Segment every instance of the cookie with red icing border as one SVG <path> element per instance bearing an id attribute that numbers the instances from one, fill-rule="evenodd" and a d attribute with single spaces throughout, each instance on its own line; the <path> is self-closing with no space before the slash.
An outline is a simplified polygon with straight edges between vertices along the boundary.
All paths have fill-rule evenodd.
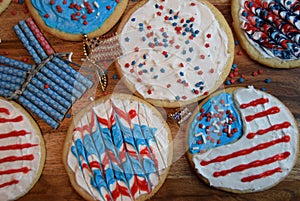
<path id="1" fill-rule="evenodd" d="M 191 164 L 194 168 L 198 176 L 211 186 L 223 190 L 238 193 L 256 192 L 268 189 L 277 184 L 287 176 L 292 169 L 296 161 L 299 142 L 299 134 L 296 123 L 293 116 L 283 103 L 273 96 L 267 93 L 248 87 L 250 88 L 230 88 L 212 95 L 201 103 L 190 119 L 187 130 L 188 142 L 188 158 Z"/>
<path id="2" fill-rule="evenodd" d="M 145 99 L 154 105 L 166 107 L 177 107 L 198 101 L 214 91 L 220 86 L 228 74 L 232 65 L 234 45 L 231 31 L 226 21 L 223 16 L 213 5 L 206 1 L 198 0 L 187 1 L 173 0 L 166 0 L 162 1 L 142 1 L 127 13 L 126 13 L 117 30 L 120 36 L 120 44 L 123 50 L 123 56 L 119 57 L 116 63 L 117 69 L 129 89 L 137 95 Z"/>
<path id="3" fill-rule="evenodd" d="M 26 0 L 27 5 L 30 12 L 37 23 L 41 28 L 61 39 L 73 41 L 82 41 L 82 35 L 86 34 L 89 38 L 97 37 L 104 34 L 110 30 L 118 21 L 127 7 L 128 0 L 113 0 L 109 1 L 101 0 L 82 0 L 78 1 L 60 0 Z"/>
<path id="4" fill-rule="evenodd" d="M 69 128 L 64 147 L 63 156 L 63 161 L 69 176 L 72 185 L 79 194 L 87 200 L 144 200 L 148 199 L 158 191 L 164 182 L 168 173 L 172 159 L 172 136 L 169 128 L 159 112 L 152 106 L 146 102 L 133 96 L 122 94 L 114 94 L 112 95 L 103 97 L 90 105 L 77 115 L 75 116 L 73 124 Z"/>
<path id="5" fill-rule="evenodd" d="M 1 0 L 0 3 L 0 14 L 8 7 L 11 2 L 11 0 Z"/>
<path id="6" fill-rule="evenodd" d="M 2 201 L 15 200 L 26 194 L 36 183 L 40 177 L 45 161 L 45 156 L 46 152 L 44 142 L 39 128 L 30 115 L 19 105 L 17 103 L 0 98 L 0 170 L 0 196 Z"/>
<path id="7" fill-rule="evenodd" d="M 260 0 L 232 0 L 232 8 L 233 26 L 241 45 L 252 59 L 270 67 L 279 68 L 291 68 L 300 66 L 300 2 L 296 0 L 266 0 L 268 1 Z"/>

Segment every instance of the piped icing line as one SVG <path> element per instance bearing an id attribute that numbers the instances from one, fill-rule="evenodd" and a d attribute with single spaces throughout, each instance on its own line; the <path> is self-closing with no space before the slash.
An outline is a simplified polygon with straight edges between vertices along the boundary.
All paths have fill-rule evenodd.
<path id="1" fill-rule="evenodd" d="M 199 174 L 206 178 L 211 186 L 242 191 L 249 191 L 254 192 L 269 188 L 277 183 L 289 173 L 293 166 L 297 151 L 298 143 L 298 131 L 293 118 L 291 114 L 285 106 L 275 98 L 269 94 L 257 90 L 250 86 L 248 89 L 244 88 L 235 89 L 233 92 L 233 100 L 240 113 L 244 126 L 244 135 L 238 140 L 229 144 L 211 149 L 206 152 L 199 154 L 194 154 L 192 159 Z M 246 117 L 251 114 L 259 113 L 276 106 L 280 108 L 280 112 L 268 115 L 255 119 L 250 122 L 246 122 Z M 273 126 L 280 125 L 291 125 L 272 130 L 265 135 L 255 135 L 252 139 L 247 138 L 247 133 L 254 133 L 266 131 Z M 255 107 L 242 107 L 242 105 L 259 99 L 268 99 L 269 101 L 265 103 L 256 105 Z"/>
<path id="2" fill-rule="evenodd" d="M 287 5 L 285 0 L 276 1 L 270 0 L 264 2 L 260 0 L 253 1 L 241 0 L 240 18 L 242 22 L 241 27 L 244 30 L 248 40 L 255 46 L 258 51 L 262 53 L 264 57 L 269 58 L 277 57 L 277 58 L 285 60 L 297 60 L 300 55 L 300 20 L 297 16 L 296 11 L 292 9 L 293 5 Z"/>
<path id="3" fill-rule="evenodd" d="M 142 161 L 137 149 L 133 135 L 131 130 L 133 127 L 130 117 L 127 116 L 126 113 L 122 107 L 123 107 L 122 102 L 114 99 L 115 100 L 111 100 L 112 102 L 113 108 L 116 114 L 117 114 L 116 118 L 116 122 L 118 123 L 121 130 L 123 134 L 123 138 L 125 143 L 125 147 L 129 156 L 134 172 L 135 172 L 137 181 L 139 185 L 139 189 L 141 194 L 150 193 L 151 191 L 150 182 L 145 171 L 142 166 Z"/>
<path id="4" fill-rule="evenodd" d="M 125 177 L 126 172 L 124 171 L 122 163 L 121 163 L 119 155 L 117 154 L 117 150 L 112 138 L 111 128 L 108 128 L 103 122 L 103 121 L 99 119 L 105 119 L 107 118 L 107 114 L 106 110 L 101 108 L 102 109 L 97 109 L 97 118 L 99 123 L 103 125 L 105 129 L 101 130 L 104 144 L 109 157 L 111 162 L 112 170 L 113 170 L 119 191 L 119 195 L 116 193 L 112 191 L 112 196 L 114 200 L 116 196 L 121 196 L 122 200 L 133 200 L 132 196 L 128 182 L 126 176 Z M 102 104 L 104 104 L 105 108 L 110 106 L 104 103 Z"/>
<path id="5" fill-rule="evenodd" d="M 135 198 L 136 198 L 141 195 L 139 188 L 139 182 L 137 182 L 137 176 L 133 169 L 129 156 L 128 151 L 127 153 L 125 142 L 123 138 L 121 129 L 120 129 L 119 125 L 116 121 L 117 115 L 114 110 L 112 104 L 113 103 L 109 100 L 108 100 L 104 103 L 106 107 L 107 121 L 107 126 L 111 129 L 111 133 L 113 142 L 116 147 L 116 151 L 120 159 L 120 163 L 122 164 L 125 175 L 127 180 L 131 195 Z M 105 122 L 106 120 L 105 119 L 101 119 L 101 121 Z"/>
<path id="6" fill-rule="evenodd" d="M 23 136 L 30 134 L 32 133 L 25 130 L 12 130 L 12 131 L 5 133 L 1 133 L 0 135 L 0 139 L 12 137 Z"/>
<path id="7" fill-rule="evenodd" d="M 138 111 L 139 106 L 139 102 L 132 102 L 128 100 L 125 100 L 121 103 L 123 103 L 123 108 L 127 115 L 133 125 L 132 132 L 136 147 L 138 152 L 140 156 L 140 160 L 146 175 L 148 179 L 150 184 L 150 188 L 153 190 L 157 185 L 159 181 L 159 177 L 157 169 L 157 163 L 155 163 L 156 160 L 151 153 L 151 149 L 147 146 L 147 142 L 146 141 L 140 125 L 138 119 L 139 109 Z"/>

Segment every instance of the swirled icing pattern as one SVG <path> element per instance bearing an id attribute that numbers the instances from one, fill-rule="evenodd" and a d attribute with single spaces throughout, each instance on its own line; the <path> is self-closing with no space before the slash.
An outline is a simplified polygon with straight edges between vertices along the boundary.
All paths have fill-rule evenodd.
<path id="1" fill-rule="evenodd" d="M 68 154 L 68 163 L 70 168 L 74 171 L 77 183 L 94 198 L 98 200 L 132 200 L 144 194 L 149 194 L 157 185 L 160 180 L 160 176 L 167 167 L 168 147 L 168 134 L 159 118 L 145 105 L 136 101 L 124 100 L 112 98 L 97 105 L 90 110 L 78 121 L 73 132 L 73 141 Z"/>
<path id="2" fill-rule="evenodd" d="M 96 30 L 100 28 L 101 26 L 111 15 L 114 12 L 115 8 L 121 0 L 59 0 L 31 0 L 31 2 L 42 18 L 47 26 L 51 28 L 55 28 L 63 32 L 74 34 L 87 34 Z"/>
<path id="3" fill-rule="evenodd" d="M 242 28 L 244 30 L 247 37 L 254 46 L 265 56 L 269 58 L 278 57 L 276 58 L 287 60 L 296 60 L 300 58 L 300 4 L 299 0 L 251 0 L 242 0 L 241 3 L 242 7 L 240 13 L 241 14 Z"/>

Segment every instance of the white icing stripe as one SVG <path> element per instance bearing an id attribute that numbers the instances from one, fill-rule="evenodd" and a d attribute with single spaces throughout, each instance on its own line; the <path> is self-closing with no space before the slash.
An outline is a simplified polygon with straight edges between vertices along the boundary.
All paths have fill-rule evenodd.
<path id="1" fill-rule="evenodd" d="M 118 61 L 122 72 L 125 76 L 126 80 L 133 85 L 138 92 L 145 98 L 173 101 L 186 101 L 194 99 L 213 89 L 216 83 L 223 71 L 228 59 L 228 38 L 226 34 L 222 29 L 211 10 L 202 2 L 194 1 L 167 0 L 158 2 L 157 5 L 162 7 L 156 8 L 153 0 L 148 2 L 132 14 L 129 20 L 125 25 L 120 36 L 120 41 L 124 54 Z M 203 81 L 203 84 L 197 85 L 198 81 Z M 180 29 L 180 34 L 175 32 Z"/>
<path id="2" fill-rule="evenodd" d="M 257 191 L 271 187 L 277 183 L 285 176 L 289 173 L 293 166 L 296 156 L 296 152 L 298 145 L 298 131 L 293 119 L 286 107 L 276 99 L 270 95 L 254 89 L 250 87 L 249 89 L 242 88 L 235 91 L 234 94 L 234 100 L 238 106 L 260 98 L 265 98 L 270 99 L 268 103 L 242 109 L 240 109 L 239 107 L 244 124 L 244 134 L 237 142 L 212 149 L 202 154 L 193 155 L 193 162 L 195 163 L 196 169 L 203 176 L 208 179 L 210 185 L 217 187 L 222 187 L 244 191 Z M 273 145 L 257 148 L 251 152 L 247 153 L 219 162 L 214 162 L 204 165 L 202 161 L 209 161 L 219 156 L 224 156 L 244 150 L 248 150 L 260 144 L 264 144 L 273 141 L 278 141 L 285 138 L 291 139 L 287 141 L 275 143 Z M 282 123 L 283 121 L 287 121 L 292 124 L 288 128 L 278 129 L 265 134 L 256 136 L 252 139 L 247 138 L 247 133 L 254 133 L 261 129 L 268 128 L 273 125 Z M 254 120 L 250 122 L 246 122 L 245 117 L 252 114 L 261 112 L 275 106 L 280 107 L 280 113 L 272 114 Z M 262 174 L 266 174 L 270 173 L 271 175 L 261 178 L 257 178 L 252 182 L 246 182 L 241 180 L 250 176 Z M 226 175 L 216 177 L 212 175 L 223 170 L 232 170 L 233 172 Z M 235 172 L 237 166 L 251 164 L 249 167 L 244 170 Z M 259 161 L 263 161 L 269 158 L 268 160 L 256 167 L 250 162 Z M 269 159 L 277 155 L 283 158 L 278 157 L 278 161 Z M 281 156 L 285 154 L 285 157 Z"/>

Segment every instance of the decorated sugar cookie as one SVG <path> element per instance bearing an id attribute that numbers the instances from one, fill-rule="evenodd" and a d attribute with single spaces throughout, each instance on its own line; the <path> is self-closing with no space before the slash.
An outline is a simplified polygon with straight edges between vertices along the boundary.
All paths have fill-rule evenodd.
<path id="1" fill-rule="evenodd" d="M 236 32 L 242 47 L 244 48 L 251 58 L 265 65 L 276 68 L 291 68 L 300 66 L 300 4 L 299 0 L 254 0 L 256 1 L 248 0 L 232 0 L 232 8 L 233 26 Z"/>
<path id="2" fill-rule="evenodd" d="M 69 128 L 64 148 L 63 160 L 70 178 L 71 183 L 78 193 L 87 200 L 146 200 L 155 194 L 162 185 L 167 175 L 172 158 L 172 153 L 171 134 L 169 128 L 162 118 L 160 114 L 154 107 L 143 101 L 135 97 L 123 94 L 115 94 L 111 96 L 104 97 L 98 100 L 75 117 L 74 123 Z"/>
<path id="3" fill-rule="evenodd" d="M 0 3 L 0 14 L 8 7 L 11 2 L 11 0 L 1 0 Z"/>
<path id="4" fill-rule="evenodd" d="M 265 190 L 270 188 L 277 184 L 287 176 L 293 167 L 297 158 L 298 144 L 298 134 L 297 126 L 293 117 L 289 110 L 277 99 L 271 95 L 253 88 L 229 88 L 228 90 L 214 94 L 199 105 L 199 109 L 195 111 L 189 123 L 189 127 L 187 131 L 188 137 L 188 158 L 195 170 L 198 176 L 211 186 L 224 190 L 237 193 L 255 192 Z"/>
<path id="5" fill-rule="evenodd" d="M 118 29 L 120 36 L 120 43 L 123 50 L 123 56 L 119 57 L 117 64 L 117 68 L 128 88 L 139 96 L 149 101 L 155 105 L 167 107 L 175 107 L 197 101 L 205 97 L 220 86 L 229 72 L 232 64 L 233 56 L 233 40 L 231 31 L 226 21 L 220 12 L 212 5 L 209 2 L 193 0 L 191 1 L 169 0 L 163 1 L 144 1 L 140 3 L 128 13 L 125 16 Z"/>
<path id="6" fill-rule="evenodd" d="M 20 106 L 14 102 L 5 100 L 0 97 L 0 176 L 0 196 L 2 201 L 15 200 L 26 194 L 36 183 L 40 177 L 45 161 L 45 148 L 43 139 L 40 131 L 37 125 L 29 114 Z"/>
<path id="7" fill-rule="evenodd" d="M 87 35 L 92 38 L 105 34 L 108 31 L 114 26 L 122 15 L 128 3 L 128 0 L 113 0 L 109 1 L 105 0 L 76 0 L 72 1 L 66 0 L 26 0 L 28 8 L 36 22 L 41 28 L 54 35 L 62 39 L 74 41 L 82 41 L 82 35 Z"/>

